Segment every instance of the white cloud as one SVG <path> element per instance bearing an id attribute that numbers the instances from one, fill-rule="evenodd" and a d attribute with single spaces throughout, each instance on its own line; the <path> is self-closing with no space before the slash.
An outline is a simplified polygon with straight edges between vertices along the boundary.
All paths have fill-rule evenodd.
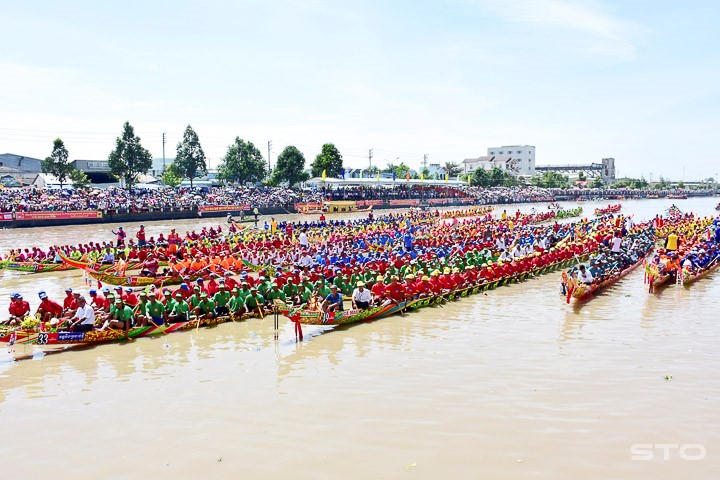
<path id="1" fill-rule="evenodd" d="M 584 35 L 589 41 L 586 50 L 592 53 L 615 55 L 630 59 L 635 57 L 635 47 L 633 41 L 633 33 L 644 29 L 640 26 L 612 14 L 599 3 L 592 1 L 548 0 L 480 0 L 481 4 L 511 21 L 538 25 L 538 26 L 576 32 Z"/>

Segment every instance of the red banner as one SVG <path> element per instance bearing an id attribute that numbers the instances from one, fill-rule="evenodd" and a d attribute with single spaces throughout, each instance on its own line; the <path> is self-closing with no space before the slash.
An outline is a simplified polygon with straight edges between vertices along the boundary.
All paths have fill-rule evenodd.
<path id="1" fill-rule="evenodd" d="M 383 201 L 378 199 L 376 200 L 362 200 L 356 201 L 356 206 L 360 207 L 374 205 L 372 206 L 382 205 Z"/>
<path id="2" fill-rule="evenodd" d="M 390 205 L 401 206 L 411 206 L 420 204 L 418 199 L 401 199 L 399 200 L 390 200 L 389 203 Z"/>
<path id="3" fill-rule="evenodd" d="M 434 198 L 432 199 L 428 199 L 428 203 L 431 204 L 444 204 L 448 203 L 447 200 L 448 199 L 440 198 Z"/>
<path id="4" fill-rule="evenodd" d="M 210 205 L 197 207 L 199 212 L 209 212 L 232 211 L 247 211 L 251 208 L 249 204 L 242 204 L 238 205 Z"/>
<path id="5" fill-rule="evenodd" d="M 70 211 L 64 212 L 42 211 L 38 211 L 36 212 L 16 212 L 15 217 L 17 221 L 28 220 L 46 220 L 69 219 L 89 219 L 102 218 L 102 211 Z"/>
<path id="6" fill-rule="evenodd" d="M 12 221 L 13 219 L 12 213 L 10 212 L 6 212 L 8 213 L 0 213 L 0 221 Z"/>

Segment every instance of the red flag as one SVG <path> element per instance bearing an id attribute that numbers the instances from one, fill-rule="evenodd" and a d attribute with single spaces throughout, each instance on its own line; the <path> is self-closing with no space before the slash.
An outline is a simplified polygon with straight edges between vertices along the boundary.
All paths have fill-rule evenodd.
<path id="1" fill-rule="evenodd" d="M 410 177 L 409 170 L 406 174 L 406 181 L 409 181 L 410 179 Z"/>

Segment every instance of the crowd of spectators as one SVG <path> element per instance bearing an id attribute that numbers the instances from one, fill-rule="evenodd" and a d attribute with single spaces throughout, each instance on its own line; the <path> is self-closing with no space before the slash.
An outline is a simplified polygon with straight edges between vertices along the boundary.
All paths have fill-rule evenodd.
<path id="1" fill-rule="evenodd" d="M 0 212 L 95 210 L 114 212 L 138 212 L 143 211 L 194 210 L 204 206 L 249 205 L 251 209 L 273 207 L 291 209 L 295 203 L 317 203 L 326 200 L 382 200 L 417 199 L 425 201 L 441 198 L 454 199 L 472 199 L 478 204 L 541 202 L 583 197 L 588 198 L 633 198 L 674 193 L 649 190 L 603 189 L 547 189 L 533 186 L 488 188 L 467 186 L 412 186 L 399 184 L 390 188 L 386 186 L 354 186 L 298 190 L 285 187 L 234 186 L 222 187 L 134 189 L 130 191 L 118 188 L 74 190 L 40 190 L 29 188 L 10 188 L 0 189 Z"/>

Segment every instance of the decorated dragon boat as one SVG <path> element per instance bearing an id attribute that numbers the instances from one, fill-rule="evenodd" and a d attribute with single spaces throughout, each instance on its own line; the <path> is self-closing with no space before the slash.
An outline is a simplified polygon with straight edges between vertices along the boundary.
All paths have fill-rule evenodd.
<path id="1" fill-rule="evenodd" d="M 45 273 L 71 270 L 75 268 L 64 263 L 25 262 L 18 262 L 7 260 L 0 262 L 0 269 L 5 269 L 11 271 L 18 271 L 28 273 Z"/>
<path id="2" fill-rule="evenodd" d="M 614 205 L 610 205 L 604 208 L 596 208 L 594 212 L 596 216 L 600 216 L 619 212 L 622 208 L 622 204 L 618 204 Z"/>

